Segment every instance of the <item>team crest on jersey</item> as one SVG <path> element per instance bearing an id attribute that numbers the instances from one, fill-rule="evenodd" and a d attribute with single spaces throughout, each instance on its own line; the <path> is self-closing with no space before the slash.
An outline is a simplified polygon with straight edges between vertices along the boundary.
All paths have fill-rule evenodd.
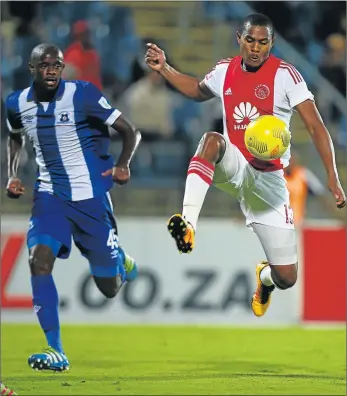
<path id="1" fill-rule="evenodd" d="M 69 117 L 69 113 L 67 112 L 62 112 L 58 115 L 60 116 L 59 122 L 62 123 L 66 123 L 70 121 Z"/>
<path id="2" fill-rule="evenodd" d="M 242 102 L 238 105 L 240 106 L 235 106 L 234 110 L 233 117 L 238 125 L 234 125 L 234 130 L 246 129 L 247 125 L 253 120 L 259 117 L 259 113 L 257 108 L 256 107 L 251 105 L 251 103 L 247 102 L 246 103 Z"/>
<path id="3" fill-rule="evenodd" d="M 270 92 L 270 90 L 266 85 L 262 84 L 259 84 L 255 89 L 255 96 L 259 99 L 265 99 L 269 96 Z"/>

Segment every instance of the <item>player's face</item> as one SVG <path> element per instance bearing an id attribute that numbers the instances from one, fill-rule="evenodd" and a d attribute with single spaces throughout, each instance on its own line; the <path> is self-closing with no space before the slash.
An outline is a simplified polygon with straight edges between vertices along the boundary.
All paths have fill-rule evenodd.
<path id="1" fill-rule="evenodd" d="M 253 67 L 257 67 L 261 65 L 269 56 L 270 51 L 273 45 L 273 41 L 271 31 L 268 27 L 264 26 L 255 26 L 249 24 L 243 32 L 242 35 L 239 33 L 237 33 L 237 39 L 240 46 L 240 50 L 244 63 L 248 66 Z"/>
<path id="2" fill-rule="evenodd" d="M 35 82 L 39 84 L 48 90 L 52 90 L 56 89 L 60 81 L 62 72 L 64 68 L 63 56 L 60 52 L 55 54 L 43 54 L 39 60 L 30 63 L 29 67 L 32 74 Z"/>

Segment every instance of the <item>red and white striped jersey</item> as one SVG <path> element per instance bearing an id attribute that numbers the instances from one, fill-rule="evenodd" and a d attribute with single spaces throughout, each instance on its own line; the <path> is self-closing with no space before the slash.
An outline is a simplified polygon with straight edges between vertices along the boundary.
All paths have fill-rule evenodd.
<path id="1" fill-rule="evenodd" d="M 237 146 L 249 163 L 257 169 L 265 171 L 272 171 L 284 168 L 288 165 L 290 157 L 290 147 L 281 159 L 270 161 L 262 161 L 255 158 L 246 148 L 244 142 L 244 133 L 248 123 L 261 115 L 274 115 L 284 121 L 290 130 L 290 122 L 295 106 L 307 100 L 314 100 L 313 94 L 309 90 L 302 76 L 294 66 L 270 54 L 270 57 L 257 72 L 246 72 L 241 65 L 242 57 L 238 56 L 234 58 L 224 59 L 217 63 L 213 70 L 206 75 L 203 81 L 213 94 L 221 99 L 223 108 L 224 135 L 228 136 L 231 142 Z"/>

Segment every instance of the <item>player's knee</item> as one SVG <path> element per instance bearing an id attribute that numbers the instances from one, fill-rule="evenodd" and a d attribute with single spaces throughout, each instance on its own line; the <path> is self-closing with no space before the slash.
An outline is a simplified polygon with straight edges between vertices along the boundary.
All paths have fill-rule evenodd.
<path id="1" fill-rule="evenodd" d="M 29 261 L 30 270 L 32 275 L 48 275 L 52 273 L 55 257 L 52 251 L 48 246 L 42 245 L 36 245 L 30 250 Z"/>
<path id="2" fill-rule="evenodd" d="M 115 297 L 116 297 L 122 286 L 121 276 L 117 276 L 112 278 L 106 278 L 98 277 L 94 276 L 94 279 L 95 283 L 99 290 L 106 298 L 111 299 Z"/>
<path id="3" fill-rule="evenodd" d="M 224 137 L 220 133 L 214 132 L 208 132 L 203 135 L 199 148 L 200 153 L 201 157 L 211 162 L 217 163 L 224 154 L 226 147 Z"/>
<path id="4" fill-rule="evenodd" d="M 294 286 L 297 280 L 297 266 L 298 265 L 294 264 L 293 265 L 279 266 L 272 266 L 272 270 L 271 272 L 272 278 L 276 286 L 280 289 L 284 290 L 290 288 Z"/>

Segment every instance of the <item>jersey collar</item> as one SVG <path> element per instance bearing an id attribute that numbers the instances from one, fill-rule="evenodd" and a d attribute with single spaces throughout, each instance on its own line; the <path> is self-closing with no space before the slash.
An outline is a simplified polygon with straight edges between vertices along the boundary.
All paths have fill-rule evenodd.
<path id="1" fill-rule="evenodd" d="M 65 81 L 62 79 L 61 79 L 57 90 L 54 97 L 53 96 L 52 101 L 59 100 L 60 100 L 64 93 L 65 89 Z M 28 92 L 27 96 L 27 100 L 28 102 L 32 101 L 36 101 L 36 95 L 35 95 L 33 83 L 32 83 Z"/>

